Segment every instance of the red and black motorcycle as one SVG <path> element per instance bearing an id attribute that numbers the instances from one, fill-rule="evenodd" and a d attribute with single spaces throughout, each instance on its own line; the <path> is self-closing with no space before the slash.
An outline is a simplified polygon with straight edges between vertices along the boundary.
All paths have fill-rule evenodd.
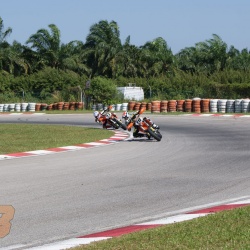
<path id="1" fill-rule="evenodd" d="M 121 118 L 120 120 L 116 114 L 117 113 L 111 112 L 112 106 L 111 104 L 110 106 L 106 107 L 108 108 L 100 112 L 99 111 L 95 111 L 94 113 L 95 121 L 102 124 L 103 126 L 103 128 L 112 128 L 117 129 L 121 128 L 124 130 L 128 129 L 127 128 L 126 125 L 122 123 Z"/>

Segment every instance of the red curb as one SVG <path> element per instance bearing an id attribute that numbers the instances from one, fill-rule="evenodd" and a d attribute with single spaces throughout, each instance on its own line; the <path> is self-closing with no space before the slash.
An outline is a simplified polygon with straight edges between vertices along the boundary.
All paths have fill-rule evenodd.
<path id="1" fill-rule="evenodd" d="M 83 144 L 78 144 L 74 146 L 84 147 L 82 148 L 88 148 L 95 147 L 95 145 Z"/>
<path id="2" fill-rule="evenodd" d="M 123 140 L 123 138 L 113 138 L 112 137 L 108 139 L 112 141 L 120 141 Z M 125 138 L 124 138 L 125 139 Z"/>
<path id="3" fill-rule="evenodd" d="M 110 142 L 108 141 L 103 141 L 99 140 L 101 141 L 96 141 L 97 143 L 110 144 Z"/>
<path id="4" fill-rule="evenodd" d="M 93 142 L 86 143 L 73 145 L 74 146 L 85 148 L 91 148 L 114 143 L 116 141 L 120 141 L 124 140 L 130 136 L 127 133 L 118 131 L 120 132 L 114 132 L 114 136 L 113 134 L 110 138 L 97 141 Z M 22 152 L 12 153 L 8 154 L 0 155 L 0 160 L 9 159 L 11 159 L 7 157 L 11 157 L 15 158 L 33 156 L 37 156 L 40 154 L 36 154 L 35 151 L 41 151 L 39 150 L 34 150 L 34 151 L 30 153 L 28 152 Z M 63 147 L 54 148 L 50 148 L 42 150 L 48 152 L 48 154 L 51 152 L 62 152 L 71 151 L 75 149 L 67 148 L 71 146 L 61 146 Z M 96 143 L 97 145 L 93 144 Z M 119 135 L 120 133 L 120 137 Z"/>
<path id="5" fill-rule="evenodd" d="M 47 151 L 60 152 L 64 151 L 68 151 L 70 149 L 60 148 L 50 148 L 45 150 Z"/>
<path id="6" fill-rule="evenodd" d="M 31 153 L 22 152 L 18 153 L 13 153 L 7 154 L 7 156 L 20 157 L 30 156 L 34 155 Z"/>
<path id="7" fill-rule="evenodd" d="M 209 208 L 196 211 L 187 213 L 187 214 L 191 214 L 208 213 L 214 213 L 227 210 L 231 210 L 237 208 L 247 206 L 249 206 L 249 204 L 231 204 L 229 205 L 222 205 Z"/>
<path id="8" fill-rule="evenodd" d="M 157 225 L 133 225 L 119 228 L 111 230 L 109 230 L 97 233 L 87 235 L 78 237 L 78 238 L 82 238 L 99 237 L 117 237 L 122 235 L 127 234 L 134 232 L 157 227 L 162 225 L 155 224 Z"/>

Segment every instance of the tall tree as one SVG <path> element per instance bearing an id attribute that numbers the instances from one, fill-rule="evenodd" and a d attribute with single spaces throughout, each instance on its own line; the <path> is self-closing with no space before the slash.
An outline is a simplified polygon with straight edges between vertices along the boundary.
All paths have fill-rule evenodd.
<path id="1" fill-rule="evenodd" d="M 170 69 L 173 62 L 173 55 L 171 50 L 168 46 L 166 41 L 163 38 L 159 37 L 150 42 L 144 43 L 146 44 L 142 46 L 143 55 L 141 59 L 142 61 L 142 67 L 147 77 L 149 75 L 152 76 L 166 75 L 167 73 Z"/>
<path id="2" fill-rule="evenodd" d="M 131 45 L 130 42 L 130 35 L 125 41 L 125 42 L 118 56 L 118 59 L 120 67 L 120 72 L 122 76 L 130 78 L 131 77 L 137 77 L 138 75 L 138 71 L 140 63 L 141 51 L 141 49 L 134 45 Z"/>
<path id="3" fill-rule="evenodd" d="M 103 20 L 98 23 L 91 26 L 90 31 L 86 39 L 85 47 L 87 50 L 88 59 L 88 63 L 89 67 L 93 69 L 93 75 L 101 75 L 112 78 L 116 75 L 117 65 L 117 57 L 122 48 L 120 37 L 119 27 L 115 21 L 111 21 L 110 24 L 107 20 Z"/>
<path id="4" fill-rule="evenodd" d="M 75 72 L 79 74 L 80 75 L 84 75 L 88 76 L 91 75 L 91 68 L 88 67 L 86 63 L 87 63 L 87 57 L 85 56 L 84 49 L 84 43 L 80 41 L 72 41 L 64 46 L 63 44 L 61 48 L 66 57 L 63 61 L 64 67 Z"/>
<path id="5" fill-rule="evenodd" d="M 223 70 L 227 67 L 228 63 L 229 56 L 227 52 L 227 44 L 217 35 L 213 33 L 213 38 L 209 39 L 204 42 L 195 43 L 195 47 L 186 48 L 180 51 L 176 56 L 178 63 L 179 68 L 193 72 L 198 72 L 196 73 L 202 72 L 208 74 L 214 73 L 214 72 Z"/>
<path id="6" fill-rule="evenodd" d="M 50 30 L 42 29 L 38 30 L 36 34 L 31 35 L 27 41 L 26 44 L 31 44 L 31 48 L 35 50 L 36 56 L 40 64 L 54 68 L 58 68 L 62 67 L 62 60 L 64 57 L 61 48 L 60 31 L 56 25 L 52 24 L 49 25 Z"/>
<path id="7" fill-rule="evenodd" d="M 7 37 L 12 33 L 12 29 L 10 28 L 6 28 L 8 29 L 4 30 L 4 26 L 2 18 L 0 16 L 0 70 L 6 70 L 6 66 L 8 65 L 8 61 L 10 60 L 10 56 L 9 49 L 10 45 L 9 44 L 6 40 Z M 8 69 L 7 71 L 9 71 Z"/>
<path id="8" fill-rule="evenodd" d="M 0 16 L 0 45 L 2 45 L 5 41 L 6 43 L 6 39 L 12 32 L 12 28 L 10 28 L 10 27 L 5 30 L 4 31 L 4 26 L 2 18 Z"/>
<path id="9" fill-rule="evenodd" d="M 206 42 L 201 42 L 196 44 L 196 48 L 198 52 L 199 62 L 199 64 L 205 64 L 210 73 L 221 70 L 224 70 L 226 66 L 228 57 L 227 50 L 227 44 L 224 42 L 222 40 L 218 35 L 214 34 L 213 33 L 213 38 L 210 39 L 205 41 Z"/>

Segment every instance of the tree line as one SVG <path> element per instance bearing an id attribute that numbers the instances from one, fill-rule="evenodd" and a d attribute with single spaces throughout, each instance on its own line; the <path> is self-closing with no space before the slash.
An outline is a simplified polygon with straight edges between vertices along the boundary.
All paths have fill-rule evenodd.
<path id="1" fill-rule="evenodd" d="M 123 44 L 120 38 L 120 32 L 118 24 L 114 21 L 102 20 L 91 26 L 85 41 L 75 40 L 65 44 L 61 42 L 61 34 L 59 28 L 54 24 L 50 24 L 47 29 L 39 29 L 35 34 L 31 34 L 24 45 L 14 40 L 12 44 L 8 43 L 8 38 L 12 33 L 12 28 L 5 29 L 3 21 L 0 16 L 0 102 L 24 99 L 52 102 L 59 100 L 67 101 L 80 99 L 80 93 L 90 97 L 94 101 L 115 102 L 122 98 L 116 91 L 116 86 L 125 86 L 129 83 L 134 83 L 143 88 L 147 99 L 180 99 L 196 97 L 211 98 L 245 98 L 250 96 L 250 54 L 248 49 L 238 50 L 233 46 L 229 46 L 216 34 L 212 34 L 212 38 L 195 44 L 194 46 L 181 49 L 178 53 L 174 54 L 165 40 L 161 36 L 140 46 L 136 46 L 130 43 L 130 35 L 126 38 Z M 86 88 L 86 81 L 91 81 L 90 88 Z"/>

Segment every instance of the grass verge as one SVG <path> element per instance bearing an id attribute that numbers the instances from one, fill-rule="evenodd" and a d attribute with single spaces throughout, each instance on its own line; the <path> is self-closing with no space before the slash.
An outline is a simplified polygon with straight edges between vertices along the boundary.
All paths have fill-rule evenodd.
<path id="1" fill-rule="evenodd" d="M 119 237 L 92 243 L 87 245 L 83 245 L 79 247 L 71 248 L 71 250 L 91 250 L 95 249 L 110 250 L 157 250 L 161 249 L 168 250 L 202 249 L 206 250 L 215 249 L 213 250 L 222 249 L 250 249 L 250 228 L 249 224 L 250 220 L 250 206 L 248 206 L 228 211 L 224 211 L 195 219 L 178 223 L 161 226 L 154 229 L 150 229 L 134 233 L 129 234 Z"/>
<path id="2" fill-rule="evenodd" d="M 113 132 L 108 130 L 91 128 L 86 128 L 73 126 L 57 125 L 47 125 L 25 124 L 1 124 L 0 127 L 1 138 L 0 143 L 0 154 L 4 154 L 22 152 L 36 150 L 41 150 L 49 148 L 57 147 L 74 145 L 82 143 L 86 143 L 108 138 L 112 136 Z"/>

